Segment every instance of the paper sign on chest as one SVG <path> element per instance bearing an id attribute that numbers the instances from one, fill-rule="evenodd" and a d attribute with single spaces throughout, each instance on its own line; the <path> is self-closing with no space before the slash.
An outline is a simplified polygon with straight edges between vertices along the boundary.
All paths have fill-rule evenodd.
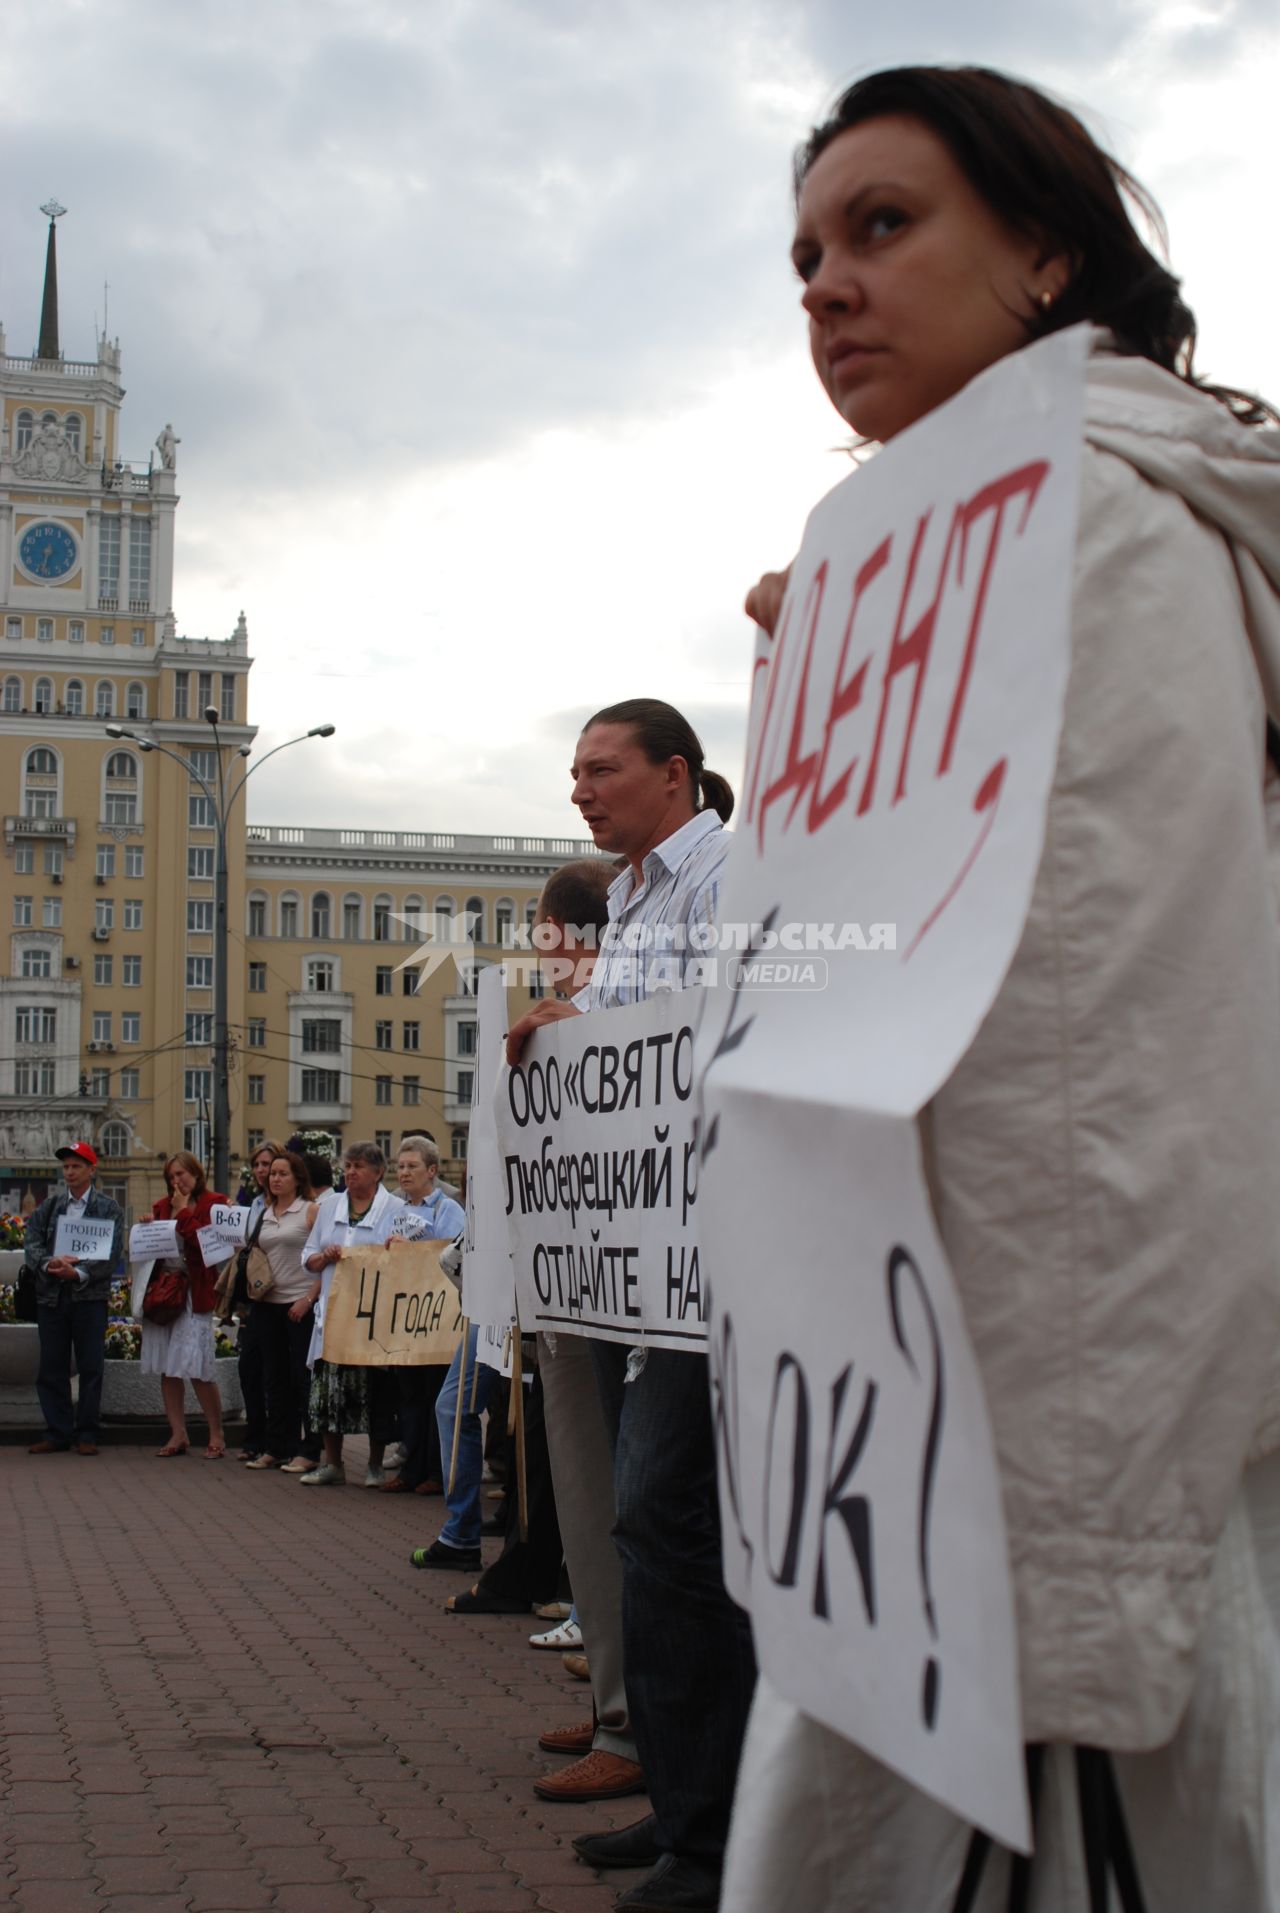
<path id="1" fill-rule="evenodd" d="M 55 1231 L 54 1255 L 72 1257 L 82 1261 L 99 1260 L 110 1257 L 115 1225 L 110 1218 L 84 1216 L 77 1220 L 64 1213 L 58 1219 Z"/>
<path id="2" fill-rule="evenodd" d="M 997 1469 L 982 1383 L 925 1187 L 915 1118 L 970 1045 L 1017 950 L 1039 864 L 1066 691 L 1083 394 L 1083 334 L 1069 332 L 1006 359 L 886 449 L 815 508 L 791 576 L 765 684 L 755 691 L 741 818 L 721 892 L 722 949 L 731 926 L 752 926 L 744 958 L 717 969 L 698 1040 L 703 1092 L 702 1237 L 712 1300 L 710 1348 L 729 1588 L 752 1612 L 762 1667 L 781 1693 L 963 1816 L 1015 1847 L 1028 1840 L 1011 1589 Z M 784 1238 L 793 1313 L 781 1330 L 769 1299 L 780 1244 L 762 1237 L 742 1199 L 765 1158 L 773 1186 L 795 1192 Z M 780 958 L 813 967 L 806 981 L 779 988 Z"/>

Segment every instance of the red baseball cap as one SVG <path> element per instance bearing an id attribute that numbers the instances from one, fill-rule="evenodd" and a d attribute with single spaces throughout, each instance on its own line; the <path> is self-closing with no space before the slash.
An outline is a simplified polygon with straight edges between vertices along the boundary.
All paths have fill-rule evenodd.
<path id="1" fill-rule="evenodd" d="M 98 1159 L 92 1147 L 86 1141 L 77 1141 L 75 1144 L 58 1148 L 55 1152 L 57 1159 L 62 1160 L 73 1156 L 82 1160 L 91 1167 L 96 1168 Z"/>

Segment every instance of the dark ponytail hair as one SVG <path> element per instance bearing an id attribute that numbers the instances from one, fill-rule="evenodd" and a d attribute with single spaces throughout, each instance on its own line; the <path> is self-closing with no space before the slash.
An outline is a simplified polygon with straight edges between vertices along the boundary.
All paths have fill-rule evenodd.
<path id="1" fill-rule="evenodd" d="M 1124 199 L 1136 206 L 1164 253 L 1167 241 L 1159 209 L 1145 189 L 1100 146 L 1074 114 L 1031 86 L 988 68 L 919 66 L 885 70 L 853 83 L 796 154 L 794 174 L 797 194 L 815 160 L 843 131 L 873 119 L 897 113 L 922 121 L 941 139 L 975 191 L 1013 231 L 1041 238 L 1048 254 L 1064 253 L 1072 263 L 1072 281 L 1047 313 L 1037 309 L 1025 321 L 1030 339 L 1084 321 L 1111 328 L 1122 353 L 1148 359 L 1217 399 L 1245 424 L 1259 424 L 1278 416 L 1261 398 L 1202 380 L 1192 369 L 1197 325 L 1174 274 L 1144 243 L 1130 217 Z"/>
<path id="2" fill-rule="evenodd" d="M 624 701 L 596 712 L 583 727 L 584 733 L 597 724 L 615 724 L 627 727 L 651 764 L 661 764 L 678 755 L 688 766 L 698 810 L 713 809 L 726 824 L 732 815 L 735 799 L 727 779 L 705 768 L 703 748 L 689 721 L 671 705 L 656 699 L 638 698 Z"/>

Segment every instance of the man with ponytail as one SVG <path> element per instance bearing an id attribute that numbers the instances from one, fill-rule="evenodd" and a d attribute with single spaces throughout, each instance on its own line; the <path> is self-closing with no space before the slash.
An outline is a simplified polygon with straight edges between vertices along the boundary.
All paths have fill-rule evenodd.
<path id="1" fill-rule="evenodd" d="M 664 1350 L 631 1351 L 594 1339 L 589 1344 L 608 1433 L 614 1445 L 615 1541 L 621 1564 L 625 1684 L 640 1762 L 649 1783 L 653 1814 L 631 1827 L 574 1841 L 580 1855 L 595 1867 L 653 1865 L 653 1870 L 618 1906 L 715 1913 L 739 1755 L 756 1676 L 748 1618 L 731 1601 L 723 1584 L 714 1438 L 704 1355 Z M 706 769 L 701 743 L 683 715 L 658 699 L 633 699 L 598 711 L 583 728 L 574 762 L 572 797 L 600 850 L 626 860 L 608 892 L 609 922 L 590 983 L 573 1001 L 543 1001 L 512 1027 L 507 1060 L 516 1063 L 531 1032 L 558 1017 L 619 1007 L 696 980 L 706 932 L 714 927 L 734 796 L 725 779 Z"/>

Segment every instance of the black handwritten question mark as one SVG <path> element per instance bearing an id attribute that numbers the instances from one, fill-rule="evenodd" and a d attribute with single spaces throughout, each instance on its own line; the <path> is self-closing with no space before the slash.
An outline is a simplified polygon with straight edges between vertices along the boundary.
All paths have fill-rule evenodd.
<path id="1" fill-rule="evenodd" d="M 904 1268 L 910 1271 L 928 1321 L 933 1355 L 933 1391 L 920 1483 L 918 1538 L 920 1574 L 925 1615 L 931 1637 L 936 1644 L 939 1634 L 931 1583 L 929 1552 L 929 1532 L 932 1498 L 941 1434 L 945 1395 L 941 1339 L 933 1306 L 920 1270 L 908 1250 L 896 1245 L 890 1253 L 887 1268 L 889 1303 L 895 1340 L 916 1375 L 921 1373 L 904 1335 L 900 1310 L 899 1279 Z M 926 1661 L 922 1693 L 922 1712 L 926 1728 L 934 1730 L 938 1713 L 941 1675 L 937 1657 L 931 1654 Z"/>

